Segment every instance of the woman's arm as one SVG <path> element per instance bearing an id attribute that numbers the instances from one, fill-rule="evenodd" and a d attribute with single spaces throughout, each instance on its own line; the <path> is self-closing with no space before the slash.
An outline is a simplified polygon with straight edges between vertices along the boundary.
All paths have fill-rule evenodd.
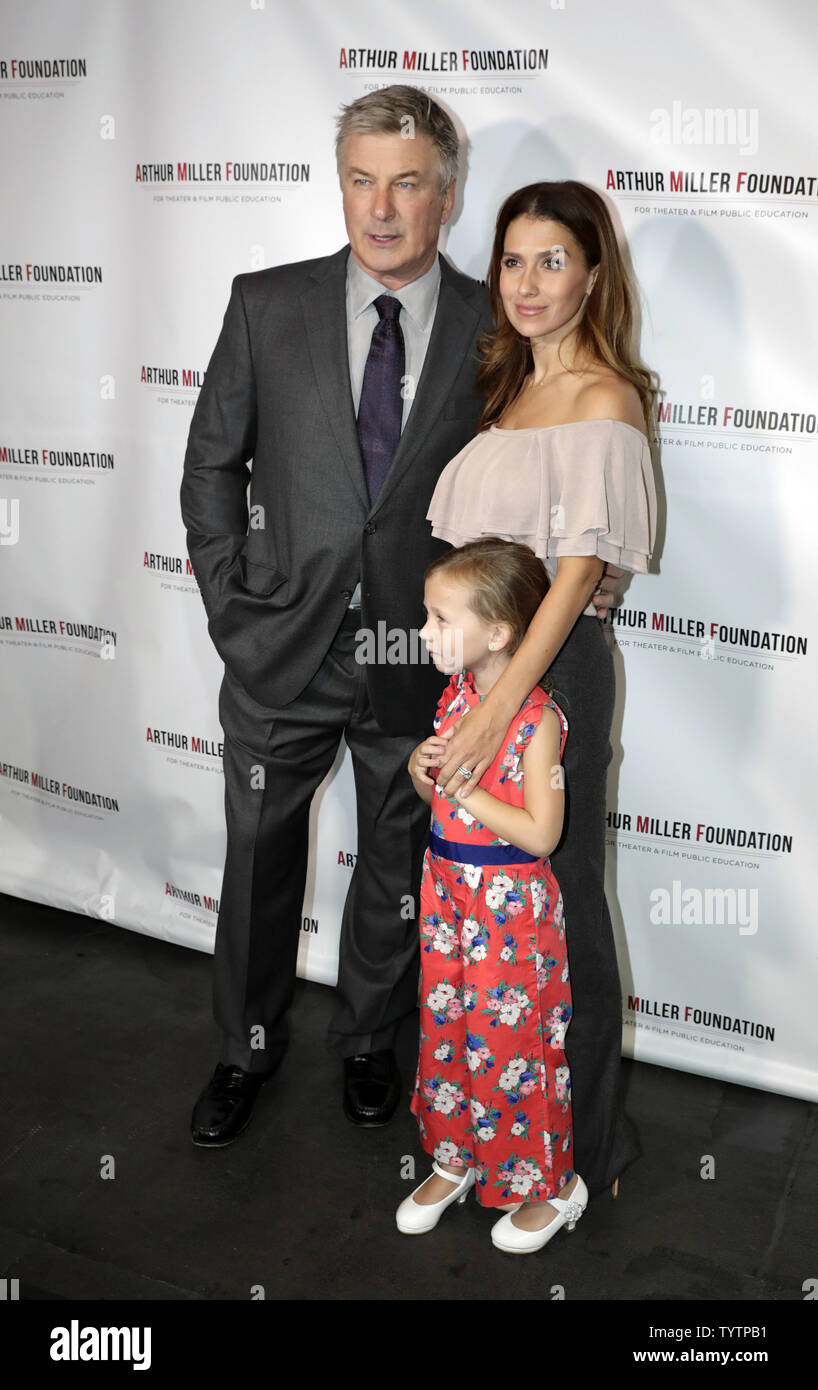
<path id="1" fill-rule="evenodd" d="M 521 644 L 501 676 L 479 706 L 469 711 L 458 724 L 446 750 L 447 756 L 438 773 L 438 783 L 447 795 L 452 796 L 463 786 L 462 801 L 472 796 L 480 779 L 494 758 L 511 721 L 527 696 L 553 662 L 578 618 L 588 604 L 604 568 L 602 560 L 592 557 L 559 557 L 556 577 L 536 613 Z M 467 781 L 457 774 L 460 765 L 472 769 L 473 777 Z"/>
<path id="2" fill-rule="evenodd" d="M 541 720 L 522 756 L 525 808 L 513 807 L 479 787 L 473 789 L 469 798 L 469 813 L 495 834 L 528 853 L 544 857 L 550 854 L 558 842 L 562 829 L 564 810 L 563 774 L 559 759 L 561 730 L 558 718 L 553 710 L 544 708 Z M 454 800 L 463 801 L 462 792 Z"/>

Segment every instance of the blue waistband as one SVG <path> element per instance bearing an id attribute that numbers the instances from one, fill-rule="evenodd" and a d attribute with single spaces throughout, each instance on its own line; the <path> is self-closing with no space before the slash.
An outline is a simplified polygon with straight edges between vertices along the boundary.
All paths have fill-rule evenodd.
<path id="1" fill-rule="evenodd" d="M 496 865 L 537 862 L 542 857 L 527 853 L 513 845 L 503 845 L 490 846 L 448 841 L 430 832 L 429 837 L 429 848 L 433 855 L 455 862 L 476 865 Z"/>

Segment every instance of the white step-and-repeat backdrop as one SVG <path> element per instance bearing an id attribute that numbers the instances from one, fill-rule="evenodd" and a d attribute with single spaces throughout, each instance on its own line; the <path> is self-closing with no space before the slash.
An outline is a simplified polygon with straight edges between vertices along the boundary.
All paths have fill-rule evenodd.
<path id="1" fill-rule="evenodd" d="M 5 1 L 0 27 L 2 394 L 0 489 L 2 695 L 0 889 L 210 952 L 212 948 L 224 851 L 218 663 L 187 557 L 178 494 L 189 419 L 236 273 L 335 251 L 346 242 L 334 161 L 334 118 L 341 103 L 395 80 L 421 85 L 445 103 L 469 141 L 457 209 L 444 249 L 460 269 L 483 278 L 497 205 L 514 188 L 539 179 L 580 178 L 607 195 L 644 296 L 642 352 L 665 386 L 656 475 L 664 513 L 654 574 L 631 581 L 614 624 L 619 690 L 609 791 L 609 889 L 623 977 L 623 1050 L 634 1057 L 813 1099 L 818 1098 L 812 865 L 816 768 L 815 737 L 816 306 L 818 198 L 814 67 L 818 22 L 810 0 L 639 3 L 635 0 L 522 0 L 505 12 L 491 0 L 282 4 L 280 0 Z M 301 971 L 332 984 L 340 913 L 356 852 L 352 769 L 341 755 L 313 805 L 311 870 L 303 914 Z"/>

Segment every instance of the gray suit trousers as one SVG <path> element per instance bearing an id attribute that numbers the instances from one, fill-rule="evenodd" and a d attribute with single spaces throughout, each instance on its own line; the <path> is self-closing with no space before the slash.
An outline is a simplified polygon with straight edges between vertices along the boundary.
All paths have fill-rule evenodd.
<path id="1" fill-rule="evenodd" d="M 214 1013 L 222 1034 L 221 1062 L 252 1071 L 269 1072 L 279 1063 L 287 1042 L 286 1014 L 293 996 L 307 866 L 309 810 L 313 795 L 333 763 L 343 734 L 350 749 L 356 788 L 358 853 L 344 908 L 339 947 L 339 976 L 329 1033 L 330 1047 L 343 1057 L 392 1046 L 400 1020 L 416 1008 L 418 972 L 418 923 L 407 909 L 407 895 L 417 894 L 428 831 L 429 809 L 414 791 L 407 769 L 408 757 L 427 730 L 397 737 L 383 733 L 372 714 L 366 689 L 366 667 L 355 660 L 355 618 L 346 618 L 320 668 L 299 697 L 279 709 L 266 708 L 254 701 L 226 667 L 218 709 L 225 735 L 224 760 L 227 848 L 215 947 Z"/>

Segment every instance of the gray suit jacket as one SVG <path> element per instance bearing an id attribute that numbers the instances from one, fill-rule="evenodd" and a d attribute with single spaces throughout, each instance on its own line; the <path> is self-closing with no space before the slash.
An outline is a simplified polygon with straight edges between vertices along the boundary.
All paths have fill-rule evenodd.
<path id="1" fill-rule="evenodd" d="M 189 553 L 206 608 L 210 635 L 227 667 L 256 701 L 271 708 L 291 702 L 302 692 L 326 655 L 357 582 L 361 581 L 361 626 L 386 633 L 397 628 L 409 634 L 423 626 L 423 571 L 448 546 L 432 538 L 425 512 L 441 469 L 476 433 L 482 403 L 475 390 L 476 340 L 491 324 L 485 288 L 440 260 L 441 280 L 436 316 L 414 402 L 387 477 L 373 507 L 369 504 L 349 381 L 345 299 L 348 246 L 331 256 L 238 276 L 194 412 L 184 464 L 181 500 Z M 371 704 L 385 733 L 427 731 L 444 681 L 432 665 L 394 664 L 394 652 L 365 667 Z"/>

